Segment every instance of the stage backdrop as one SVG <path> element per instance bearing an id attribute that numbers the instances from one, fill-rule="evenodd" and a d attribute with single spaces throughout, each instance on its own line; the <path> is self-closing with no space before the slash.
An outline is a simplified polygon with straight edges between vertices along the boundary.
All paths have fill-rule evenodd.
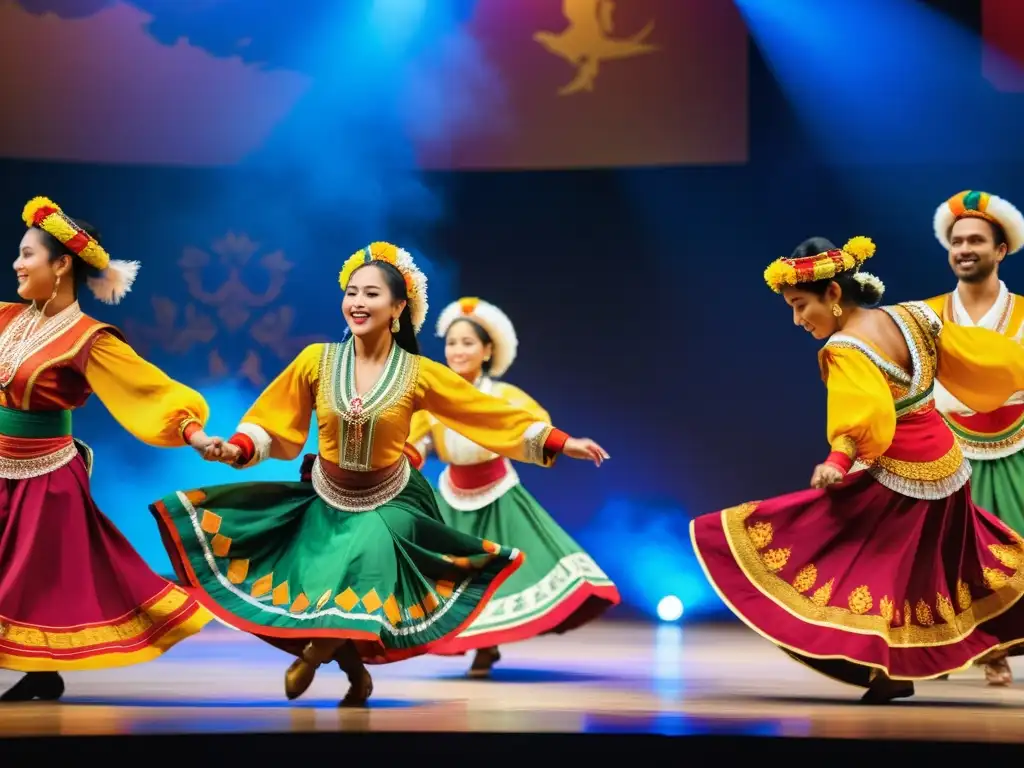
<path id="1" fill-rule="evenodd" d="M 732 0 L 437 0 L 414 2 L 355 1 L 305 4 L 299 12 L 290 3 L 225 0 L 214 3 L 168 2 L 164 0 L 0 0 L 0 98 L 11 110 L 0 124 L 0 152 L 3 156 L 84 162 L 207 165 L 278 162 L 282 145 L 311 140 L 312 131 L 323 130 L 323 141 L 344 140 L 352 120 L 394 121 L 414 143 L 410 159 L 429 169 L 543 168 L 745 162 L 747 155 L 747 41 L 745 28 Z M 38 121 L 25 116 L 46 114 L 55 119 Z"/>
<path id="2" fill-rule="evenodd" d="M 613 458 L 601 468 L 562 459 L 552 468 L 520 467 L 525 485 L 592 553 L 619 585 L 631 608 L 652 616 L 661 597 L 678 594 L 692 618 L 723 610 L 694 561 L 686 527 L 693 515 L 807 486 L 813 468 L 828 452 L 824 429 L 825 392 L 816 365 L 817 343 L 792 324 L 790 311 L 762 282 L 764 265 L 809 235 L 874 237 L 880 248 L 870 267 L 886 281 L 890 301 L 925 297 L 953 287 L 945 254 L 930 232 L 933 207 L 972 176 L 985 188 L 1017 196 L 1019 167 L 873 167 L 836 174 L 787 162 L 785 172 L 771 164 L 711 172 L 686 169 L 579 174 L 474 174 L 428 179 L 426 186 L 446 201 L 447 215 L 427 230 L 392 223 L 377 231 L 294 198 L 288 188 L 241 173 L 7 163 L 0 166 L 0 238 L 13 252 L 22 232 L 17 216 L 30 191 L 44 193 L 99 225 L 112 255 L 144 263 L 136 288 L 118 308 L 83 298 L 85 310 L 123 327 L 140 352 L 205 393 L 212 407 L 211 432 L 229 434 L 262 387 L 309 341 L 342 336 L 337 272 L 346 255 L 373 238 L 384 237 L 409 247 L 429 274 L 431 310 L 422 340 L 427 355 L 443 360 L 443 348 L 431 330 L 443 305 L 463 294 L 484 296 L 503 307 L 515 322 L 521 343 L 519 357 L 506 378 L 541 401 L 562 429 L 601 441 Z M 188 449 L 150 449 L 126 434 L 94 398 L 76 417 L 75 431 L 97 450 L 94 489 L 100 505 L 156 569 L 169 567 L 146 505 L 165 493 L 206 483 L 296 478 L 299 462 L 270 462 L 243 472 L 202 461 Z M 902 190 L 899 212 L 844 190 L 865 185 Z M 1022 286 L 1022 266 L 1011 256 L 1004 269 L 1009 285 Z M 9 275 L 1 283 L 11 297 L 14 283 Z"/>

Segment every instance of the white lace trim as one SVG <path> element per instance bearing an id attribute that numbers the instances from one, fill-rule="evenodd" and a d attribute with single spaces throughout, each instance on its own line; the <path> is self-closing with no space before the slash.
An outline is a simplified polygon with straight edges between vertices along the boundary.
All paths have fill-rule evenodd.
<path id="1" fill-rule="evenodd" d="M 401 464 L 394 472 L 377 485 L 359 489 L 348 489 L 323 471 L 319 455 L 314 463 L 311 474 L 313 489 L 322 500 L 330 506 L 346 512 L 360 512 L 371 511 L 393 500 L 404 490 L 411 476 L 411 467 L 407 457 L 403 454 L 399 460 Z"/>
<path id="2" fill-rule="evenodd" d="M 236 429 L 236 433 L 243 434 L 251 439 L 255 448 L 253 457 L 244 465 L 241 468 L 251 467 L 269 458 L 272 443 L 272 439 L 269 433 L 263 428 L 256 424 L 243 422 L 238 425 Z"/>
<path id="3" fill-rule="evenodd" d="M 972 475 L 971 464 L 965 458 L 954 473 L 939 480 L 914 480 L 900 476 L 878 465 L 868 466 L 859 461 L 854 464 L 850 471 L 866 470 L 874 479 L 887 488 L 905 496 L 928 501 L 946 498 L 964 487 Z"/>
<path id="4" fill-rule="evenodd" d="M 74 441 L 70 441 L 67 445 L 47 455 L 29 458 L 17 458 L 0 456 L 0 478 L 18 480 L 27 479 L 41 476 L 54 471 L 70 463 L 78 453 L 78 448 Z"/>

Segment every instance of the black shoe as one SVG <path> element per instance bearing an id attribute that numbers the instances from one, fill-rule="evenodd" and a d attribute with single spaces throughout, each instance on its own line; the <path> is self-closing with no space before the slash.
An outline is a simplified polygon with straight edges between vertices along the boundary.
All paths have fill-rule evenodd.
<path id="1" fill-rule="evenodd" d="M 25 702 L 34 700 L 47 701 L 55 701 L 61 698 L 65 690 L 64 681 L 58 672 L 28 672 L 17 683 L 0 696 L 0 702 Z"/>

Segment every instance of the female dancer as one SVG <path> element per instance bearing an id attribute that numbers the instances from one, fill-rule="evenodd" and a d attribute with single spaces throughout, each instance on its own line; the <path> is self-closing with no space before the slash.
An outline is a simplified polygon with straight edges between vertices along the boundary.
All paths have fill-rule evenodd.
<path id="1" fill-rule="evenodd" d="M 730 609 L 755 630 L 799 660 L 836 680 L 868 688 L 862 700 L 875 704 L 914 694 L 913 680 L 935 678 L 987 656 L 1004 656 L 1007 648 L 1024 641 L 1024 539 L 970 501 L 969 466 L 957 441 L 935 408 L 932 393 L 935 379 L 975 411 L 988 412 L 1002 405 L 1011 393 L 1024 388 L 1024 347 L 992 331 L 946 324 L 923 302 L 869 309 L 881 299 L 883 285 L 858 267 L 876 250 L 869 239 L 857 236 L 840 249 L 817 237 L 804 243 L 789 259 L 776 260 L 765 272 L 766 281 L 792 308 L 794 323 L 826 343 L 818 359 L 828 391 L 827 432 L 832 451 L 814 470 L 810 489 L 701 516 L 691 523 L 691 539 L 708 577 Z"/>
<path id="2" fill-rule="evenodd" d="M 72 436 L 72 414 L 94 392 L 121 425 L 139 440 L 158 447 L 192 446 L 201 451 L 210 443 L 201 427 L 208 415 L 208 405 L 198 393 L 176 382 L 135 354 L 115 328 L 84 315 L 77 300 L 78 289 L 87 285 L 100 300 L 115 305 L 130 288 L 139 267 L 136 262 L 111 261 L 91 225 L 68 218 L 52 200 L 35 197 L 24 209 L 25 232 L 14 264 L 20 297 L 30 303 L 0 303 L 0 514 L 0 667 L 28 673 L 1 697 L 0 701 L 57 700 L 65 690 L 60 671 L 122 666 L 151 660 L 203 627 L 213 617 L 183 590 L 156 575 L 97 507 L 90 494 L 91 450 Z"/>
<path id="3" fill-rule="evenodd" d="M 225 621 L 299 657 L 285 673 L 285 694 L 293 699 L 309 688 L 317 667 L 333 658 L 352 684 L 341 705 L 362 706 L 372 693 L 372 680 L 362 662 L 385 663 L 425 653 L 470 624 L 503 581 L 523 562 L 521 551 L 455 531 L 444 524 L 428 483 L 410 464 L 403 450 L 413 412 L 423 408 L 502 456 L 548 466 L 558 453 L 599 463 L 608 455 L 591 440 L 571 438 L 530 413 L 484 394 L 444 366 L 418 355 L 416 336 L 427 310 L 426 279 L 407 252 L 379 241 L 351 256 L 340 273 L 344 316 L 352 336 L 344 342 L 308 346 L 258 398 L 231 439 L 209 449 L 209 456 L 244 468 L 267 458 L 293 459 L 306 441 L 312 414 L 317 416 L 320 452 L 311 469 L 311 483 L 260 482 L 211 487 L 169 495 L 152 507 L 179 575 L 193 585 L 203 604 Z"/>
<path id="4" fill-rule="evenodd" d="M 438 506 L 447 524 L 476 538 L 513 543 L 528 554 L 528 561 L 496 591 L 495 597 L 468 629 L 438 649 L 438 653 L 460 654 L 473 648 L 477 651 L 469 672 L 470 677 L 487 677 L 493 664 L 501 658 L 497 645 L 522 640 L 544 633 L 562 633 L 585 624 L 619 602 L 618 590 L 596 562 L 561 528 L 521 484 L 510 461 L 470 441 L 424 410 L 414 415 L 409 438 L 416 468 L 422 467 L 425 455 L 431 448 L 446 465 L 438 480 Z M 476 298 L 463 298 L 447 306 L 437 321 L 437 334 L 444 339 L 448 366 L 477 389 L 532 413 L 537 421 L 549 422 L 550 416 L 537 402 L 515 386 L 495 380 L 504 374 L 515 359 L 518 343 L 513 324 L 498 307 Z"/>

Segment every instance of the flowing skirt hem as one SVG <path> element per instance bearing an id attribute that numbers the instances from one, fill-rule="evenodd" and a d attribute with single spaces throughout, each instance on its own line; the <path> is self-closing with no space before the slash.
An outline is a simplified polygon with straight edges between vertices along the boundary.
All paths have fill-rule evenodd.
<path id="1" fill-rule="evenodd" d="M 163 502 L 157 502 L 149 506 L 158 523 L 162 538 L 178 578 L 189 585 L 191 594 L 218 620 L 231 627 L 253 635 L 293 655 L 299 656 L 306 642 L 318 638 L 353 640 L 365 664 L 384 664 L 407 659 L 429 653 L 449 638 L 456 636 L 470 626 L 500 587 L 525 561 L 525 554 L 520 550 L 491 578 L 482 596 L 464 619 L 444 635 L 424 643 L 402 648 L 387 647 L 377 632 L 348 628 L 271 627 L 244 619 L 222 606 L 209 594 L 192 568 L 185 546 L 174 524 L 170 511 Z"/>
<path id="2" fill-rule="evenodd" d="M 130 666 L 155 660 L 176 645 L 198 633 L 215 617 L 197 599 L 188 599 L 174 615 L 161 625 L 157 631 L 134 642 L 122 643 L 110 643 L 100 646 L 65 649 L 43 648 L 30 648 L 6 641 L 0 636 L 0 668 L 21 672 L 54 672 L 109 669 Z M 99 625 L 93 628 L 101 630 L 107 627 Z M 179 587 L 171 585 L 174 590 L 183 591 Z M 48 630 L 36 629 L 40 634 Z"/>
<path id="3" fill-rule="evenodd" d="M 518 625 L 460 635 L 444 643 L 439 649 L 434 651 L 437 655 L 462 655 L 469 651 L 524 641 L 541 635 L 560 634 L 576 629 L 598 618 L 608 610 L 620 603 L 621 598 L 615 585 L 598 585 L 584 581 L 542 615 Z"/>
<path id="4" fill-rule="evenodd" d="M 1005 651 L 1017 656 L 1024 641 L 1024 637 L 1002 642 L 984 632 L 983 624 L 957 643 L 940 647 L 944 649 L 960 649 L 959 660 L 931 665 L 933 669 L 925 674 L 895 673 L 891 663 L 857 658 L 839 652 L 819 653 L 802 648 L 797 640 L 790 638 L 788 642 L 780 637 L 780 633 L 767 631 L 760 626 L 731 600 L 710 568 L 702 550 L 697 529 L 698 518 L 690 522 L 690 536 L 695 555 L 709 583 L 729 610 L 753 631 L 779 648 L 792 658 L 813 670 L 835 681 L 861 688 L 867 688 L 876 672 L 885 673 L 891 680 L 912 681 L 930 680 L 966 670 L 991 653 Z M 805 622 L 787 612 L 764 595 L 758 594 L 765 611 L 775 613 L 774 619 L 781 625 L 784 621 L 794 634 L 807 633 L 810 637 L 829 629 Z M 724 543 L 725 539 L 718 514 L 713 513 L 703 518 L 715 517 L 716 523 L 708 533 L 721 535 Z M 894 651 L 936 651 L 940 648 L 889 648 L 890 653 Z M 730 562 L 735 576 L 745 580 L 745 576 L 734 560 Z M 750 589 L 756 591 L 755 587 L 748 582 Z M 989 640 L 982 639 L 982 635 L 989 636 Z"/>

